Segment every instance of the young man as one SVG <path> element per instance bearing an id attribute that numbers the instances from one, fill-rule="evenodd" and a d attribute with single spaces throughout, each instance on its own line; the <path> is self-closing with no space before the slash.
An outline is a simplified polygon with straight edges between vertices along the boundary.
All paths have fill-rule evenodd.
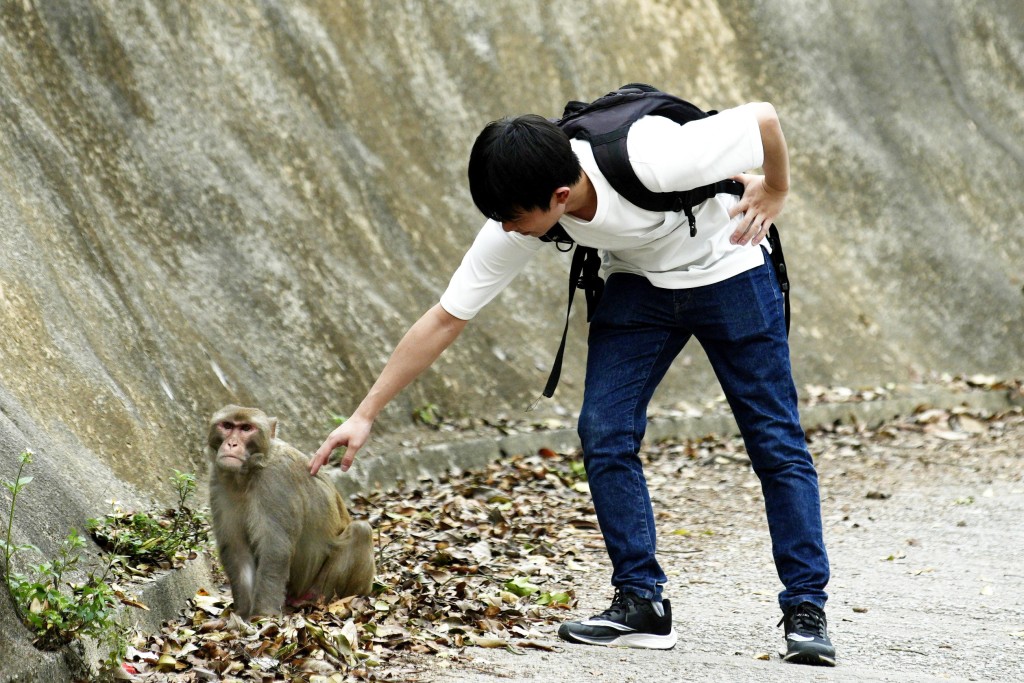
<path id="1" fill-rule="evenodd" d="M 789 188 L 789 154 L 776 111 L 769 103 L 751 103 L 682 125 L 660 116 L 645 116 L 630 127 L 627 143 L 630 162 L 643 185 L 657 192 L 686 190 L 732 177 L 744 184 L 743 197 L 722 193 L 695 207 L 696 237 L 684 212 L 654 212 L 641 209 L 620 197 L 598 169 L 589 142 L 568 138 L 558 127 L 540 116 L 528 115 L 489 123 L 475 142 L 469 161 L 470 188 L 475 204 L 488 218 L 439 302 L 410 328 L 353 416 L 332 432 L 311 460 L 314 474 L 338 447 L 347 447 L 341 463 L 346 471 L 365 442 L 380 410 L 449 346 L 473 316 L 509 284 L 543 244 L 539 239 L 557 223 L 579 244 L 603 249 L 606 288 L 590 326 L 584 398 L 578 425 L 594 505 L 613 568 L 614 599 L 608 609 L 593 618 L 561 625 L 558 635 L 572 642 L 665 649 L 676 644 L 669 601 L 661 599 L 666 577 L 657 561 L 654 516 L 638 453 L 645 430 L 647 403 L 675 357 L 692 336 L 704 347 L 740 427 L 753 468 L 761 480 L 776 566 L 785 589 L 779 596 L 790 662 L 833 665 L 836 658 L 827 634 L 824 610 L 829 567 L 823 540 L 817 477 L 799 422 L 780 289 L 762 244 L 769 227 L 782 210 Z M 764 176 L 743 173 L 761 166 Z"/>

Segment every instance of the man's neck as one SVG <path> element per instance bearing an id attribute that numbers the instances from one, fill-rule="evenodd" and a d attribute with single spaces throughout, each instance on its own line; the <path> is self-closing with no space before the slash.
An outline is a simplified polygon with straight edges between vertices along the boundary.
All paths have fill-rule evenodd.
<path id="1" fill-rule="evenodd" d="M 570 193 L 565 212 L 579 219 L 587 221 L 593 220 L 597 209 L 597 198 L 596 193 L 586 173 L 582 172 L 579 181 L 570 188 Z"/>

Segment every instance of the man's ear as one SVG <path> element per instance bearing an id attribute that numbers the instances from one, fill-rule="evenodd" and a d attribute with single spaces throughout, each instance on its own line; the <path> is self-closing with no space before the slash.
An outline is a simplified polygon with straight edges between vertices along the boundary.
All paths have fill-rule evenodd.
<path id="1" fill-rule="evenodd" d="M 553 194 L 553 198 L 557 204 L 566 204 L 570 195 L 570 188 L 567 186 L 563 186 L 556 189 Z"/>

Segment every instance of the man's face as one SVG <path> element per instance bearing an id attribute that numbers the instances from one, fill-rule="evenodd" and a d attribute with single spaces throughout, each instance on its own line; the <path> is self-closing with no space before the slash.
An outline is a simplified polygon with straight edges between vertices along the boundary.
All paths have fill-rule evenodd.
<path id="1" fill-rule="evenodd" d="M 548 209 L 535 208 L 522 213 L 512 221 L 502 222 L 502 229 L 507 232 L 513 232 L 532 237 L 540 237 L 547 233 L 559 220 L 565 211 L 565 203 L 559 203 L 557 193 L 552 195 L 551 202 Z"/>

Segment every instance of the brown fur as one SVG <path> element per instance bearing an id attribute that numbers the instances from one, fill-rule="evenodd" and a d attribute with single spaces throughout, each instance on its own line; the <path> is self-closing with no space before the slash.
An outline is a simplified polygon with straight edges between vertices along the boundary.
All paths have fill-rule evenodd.
<path id="1" fill-rule="evenodd" d="M 308 457 L 275 436 L 277 422 L 258 409 L 230 405 L 221 409 L 211 417 L 207 453 L 211 461 L 210 500 L 213 528 L 219 555 L 230 582 L 236 611 L 241 616 L 281 614 L 284 602 L 369 594 L 375 570 L 371 527 L 364 521 L 353 522 L 339 493 L 323 475 L 310 476 Z"/>

